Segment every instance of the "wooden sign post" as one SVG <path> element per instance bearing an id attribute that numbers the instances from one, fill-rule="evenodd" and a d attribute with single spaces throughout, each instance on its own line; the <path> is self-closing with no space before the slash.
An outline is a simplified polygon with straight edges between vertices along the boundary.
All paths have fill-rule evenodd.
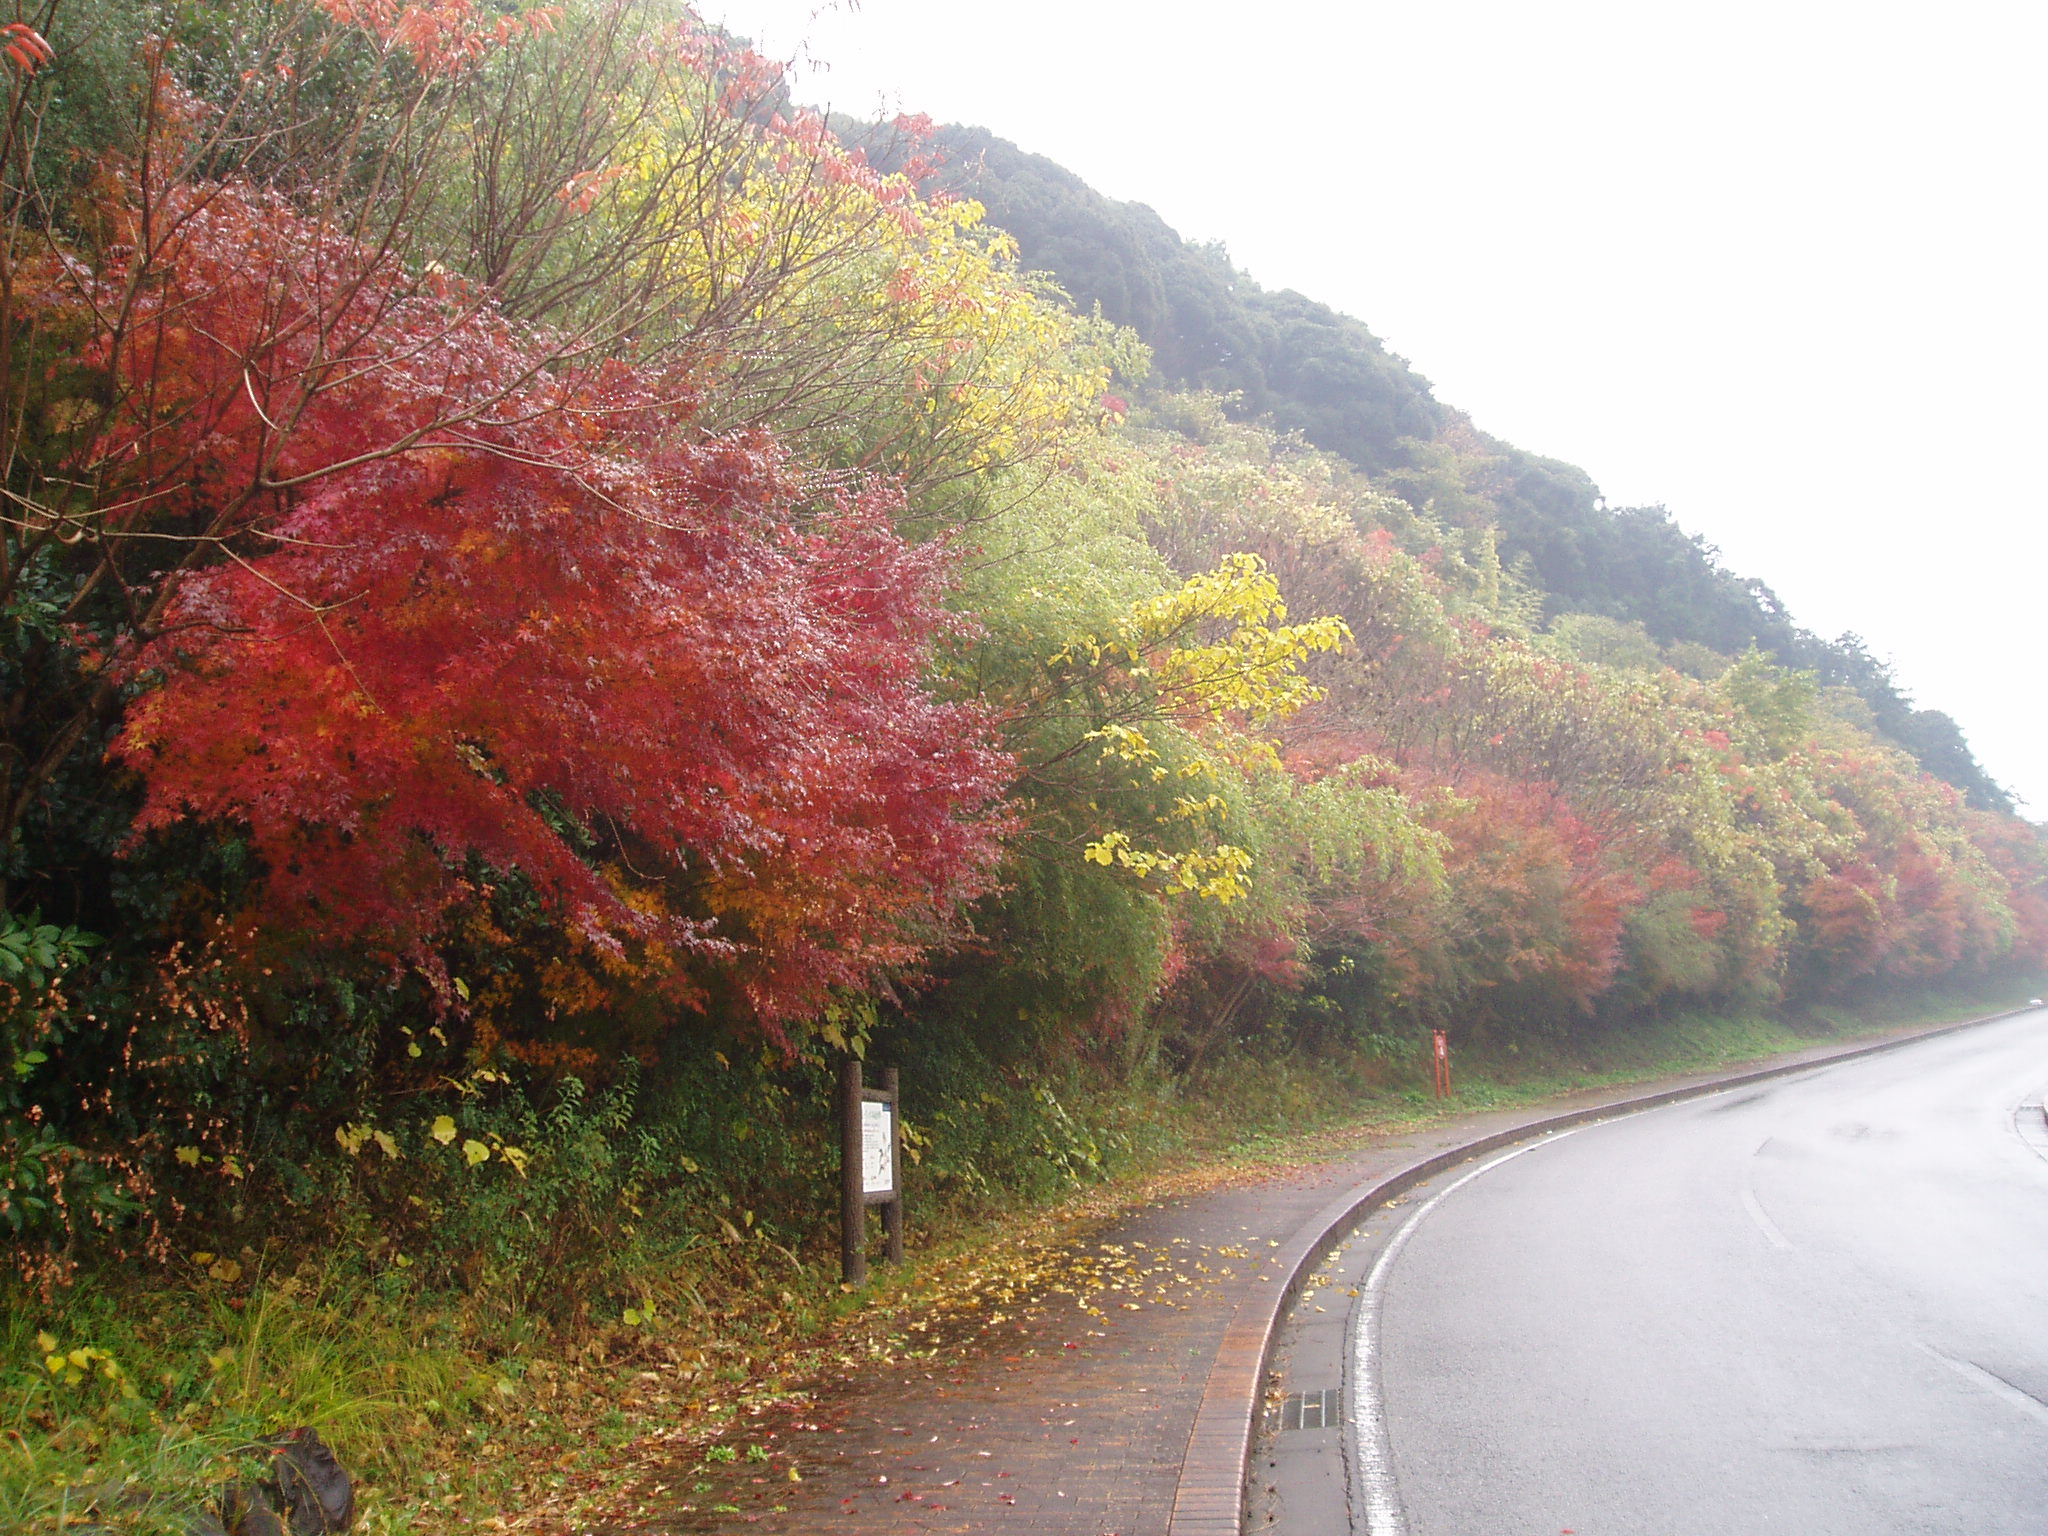
<path id="1" fill-rule="evenodd" d="M 1447 1034 L 1445 1030 L 1432 1030 L 1434 1097 L 1440 1100 L 1450 1098 L 1452 1094 Z"/>
<path id="2" fill-rule="evenodd" d="M 880 1088 L 863 1087 L 861 1061 L 849 1057 L 840 1068 L 842 1278 L 847 1284 L 862 1285 L 867 1277 L 866 1207 L 882 1205 L 887 1259 L 894 1264 L 903 1261 L 903 1215 L 901 1181 L 901 1136 L 898 1098 L 899 1074 L 895 1067 L 882 1069 Z"/>

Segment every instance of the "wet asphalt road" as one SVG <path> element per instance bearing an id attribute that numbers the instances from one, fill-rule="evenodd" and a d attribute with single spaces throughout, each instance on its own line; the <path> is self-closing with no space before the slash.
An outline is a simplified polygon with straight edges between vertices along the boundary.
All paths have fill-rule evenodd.
<path id="1" fill-rule="evenodd" d="M 2048 1078 L 2048 1011 L 1934 1038 L 1899 1050 L 1567 1132 L 1445 1175 L 1371 1221 L 1321 1267 L 1333 1277 L 1281 1353 L 1289 1391 L 1342 1381 L 1343 1426 L 1268 1436 L 1251 1529 L 1330 1536 L 1347 1529 L 1376 1536 L 1729 1536 L 1783 1531 L 1794 1536 L 2040 1536 L 2048 1531 L 2048 1132 L 2039 1103 Z"/>

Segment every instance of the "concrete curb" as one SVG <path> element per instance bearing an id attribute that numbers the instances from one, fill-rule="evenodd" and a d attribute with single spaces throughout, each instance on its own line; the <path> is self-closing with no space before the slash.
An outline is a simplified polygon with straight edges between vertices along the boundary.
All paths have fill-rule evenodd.
<path id="1" fill-rule="evenodd" d="M 1265 1375 L 1279 1325 L 1311 1266 L 1332 1241 L 1373 1208 L 1445 1170 L 1487 1152 L 1551 1132 L 1900 1048 L 1920 1041 L 2039 1010 L 2021 1007 L 1845 1049 L 1825 1056 L 1734 1073 L 1685 1086 L 1536 1119 L 1419 1160 L 1372 1185 L 1345 1192 L 1304 1223 L 1275 1256 L 1284 1277 L 1280 1285 L 1249 1284 L 1216 1351 L 1191 1429 L 1166 1536 L 1240 1536 L 1244 1522 L 1244 1491 L 1253 1431 L 1261 1405 Z"/>

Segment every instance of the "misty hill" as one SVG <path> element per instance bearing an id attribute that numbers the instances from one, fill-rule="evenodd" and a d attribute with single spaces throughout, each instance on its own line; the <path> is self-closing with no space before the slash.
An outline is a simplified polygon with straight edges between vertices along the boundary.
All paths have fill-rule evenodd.
<path id="1" fill-rule="evenodd" d="M 1233 265 L 1222 246 L 1186 241 L 1147 205 L 1111 200 L 1056 163 L 976 128 L 940 129 L 944 188 L 984 202 L 991 222 L 1016 238 L 1024 265 L 1051 274 L 1078 305 L 1135 330 L 1154 351 L 1154 385 L 1224 392 L 1241 417 L 1262 418 L 1347 461 L 1414 505 L 1453 525 L 1493 524 L 1503 552 L 1543 594 L 1545 618 L 1579 612 L 1636 624 L 1661 645 L 1691 643 L 1731 657 L 1752 647 L 1861 695 L 1876 729 L 1985 809 L 2011 810 L 2011 799 L 1979 766 L 1956 722 L 1939 710 L 1917 708 L 1855 635 L 1823 639 L 1800 627 L 1767 584 L 1729 572 L 1711 544 L 1681 528 L 1663 507 L 1607 508 L 1592 477 L 1573 465 L 1532 454 L 1478 430 L 1463 413 L 1437 400 L 1428 380 L 1357 320 L 1296 292 L 1267 290 Z"/>

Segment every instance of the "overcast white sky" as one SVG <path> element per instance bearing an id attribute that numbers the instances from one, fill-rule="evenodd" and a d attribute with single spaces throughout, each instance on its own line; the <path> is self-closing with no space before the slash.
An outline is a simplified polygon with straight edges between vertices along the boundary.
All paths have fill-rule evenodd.
<path id="1" fill-rule="evenodd" d="M 1137 0 L 1046 0 L 996 7 L 946 0 L 705 0 L 704 11 L 781 57 L 809 56 L 798 96 L 855 112 L 885 106 L 983 126 L 1071 169 L 1109 196 L 1149 203 L 1186 237 L 1217 240 L 1265 287 L 1292 287 L 1362 319 L 1488 432 L 1590 471 L 1613 505 L 1659 502 L 1721 549 L 1730 568 L 1768 581 L 1809 629 L 1862 634 L 1921 703 L 1956 715 L 1989 771 L 2048 817 L 2048 703 L 2039 684 L 2048 553 L 2042 429 L 2048 403 L 2048 302 L 2043 301 L 2048 9 L 2038 3 L 1734 0 L 1712 5 L 1600 0 L 1273 0 L 1233 7 Z"/>

